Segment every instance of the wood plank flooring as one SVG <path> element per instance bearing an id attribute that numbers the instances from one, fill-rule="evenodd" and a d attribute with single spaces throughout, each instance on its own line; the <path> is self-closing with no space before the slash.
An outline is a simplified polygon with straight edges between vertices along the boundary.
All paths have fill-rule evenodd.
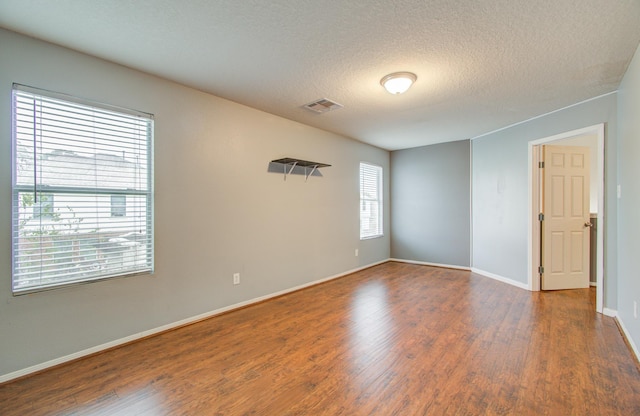
<path id="1" fill-rule="evenodd" d="M 0 386 L 0 415 L 572 415 L 640 415 L 640 372 L 613 319 L 595 313 L 593 289 L 532 293 L 468 272 L 397 263 L 387 263 L 345 277 L 223 315 L 112 350 Z"/>

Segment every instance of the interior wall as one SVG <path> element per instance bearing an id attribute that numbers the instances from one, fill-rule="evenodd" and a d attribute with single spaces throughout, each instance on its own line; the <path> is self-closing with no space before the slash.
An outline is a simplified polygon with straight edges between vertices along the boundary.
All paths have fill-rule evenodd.
<path id="1" fill-rule="evenodd" d="M 391 152 L 391 219 L 392 223 L 391 258 L 466 267 L 470 267 L 470 140 L 465 140 Z"/>
<path id="2" fill-rule="evenodd" d="M 619 225 L 617 258 L 619 263 L 618 276 L 618 302 L 617 307 L 618 315 L 636 347 L 640 347 L 640 318 L 634 316 L 634 301 L 640 314 L 640 253 L 640 122 L 640 46 L 632 61 L 620 86 L 618 95 L 619 145 L 618 152 L 619 156 L 618 171 L 621 193 L 618 205 L 618 221 Z M 616 189 L 612 188 L 612 194 L 616 195 Z"/>
<path id="3" fill-rule="evenodd" d="M 218 98 L 159 78 L 0 29 L 0 241 L 0 376 L 197 315 L 349 271 L 389 258 L 389 152 Z M 155 114 L 155 273 L 101 282 L 15 297 L 11 293 L 11 122 L 11 88 L 14 82 L 63 93 Z M 384 168 L 385 237 L 359 241 L 359 161 L 372 162 Z M 323 177 L 289 176 L 285 182 L 282 175 L 267 172 L 270 159 L 293 157 L 332 164 L 321 170 Z M 241 285 L 232 285 L 232 273 L 241 273 Z"/>
<path id="4" fill-rule="evenodd" d="M 529 192 L 528 173 L 528 142 L 605 122 L 605 217 L 604 254 L 605 258 L 604 303 L 605 308 L 615 309 L 617 301 L 617 203 L 615 195 L 617 176 L 617 130 L 617 102 L 615 94 L 608 94 L 531 120 L 527 122 L 472 140 L 472 203 L 473 209 L 472 242 L 473 246 L 472 267 L 522 284 L 527 285 Z"/>

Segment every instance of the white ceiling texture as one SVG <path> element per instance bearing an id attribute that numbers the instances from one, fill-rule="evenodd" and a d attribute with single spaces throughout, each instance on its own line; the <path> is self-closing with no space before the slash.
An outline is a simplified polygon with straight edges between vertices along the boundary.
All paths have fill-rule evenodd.
<path id="1" fill-rule="evenodd" d="M 391 150 L 472 138 L 616 90 L 640 40 L 640 0 L 218 0 L 0 0 L 0 26 L 178 82 L 245 105 Z M 390 95 L 379 84 L 381 77 L 400 70 L 417 74 L 417 83 L 403 95 Z M 323 97 L 342 104 L 343 108 L 318 115 L 301 106 Z"/>

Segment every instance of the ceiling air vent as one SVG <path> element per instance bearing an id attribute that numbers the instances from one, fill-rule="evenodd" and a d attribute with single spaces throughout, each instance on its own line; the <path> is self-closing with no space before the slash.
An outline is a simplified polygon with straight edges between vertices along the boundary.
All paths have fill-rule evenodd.
<path id="1" fill-rule="evenodd" d="M 334 110 L 338 109 L 343 108 L 343 105 L 337 103 L 329 100 L 325 98 L 323 98 L 307 104 L 303 106 L 305 108 L 311 111 L 318 113 L 323 113 Z"/>

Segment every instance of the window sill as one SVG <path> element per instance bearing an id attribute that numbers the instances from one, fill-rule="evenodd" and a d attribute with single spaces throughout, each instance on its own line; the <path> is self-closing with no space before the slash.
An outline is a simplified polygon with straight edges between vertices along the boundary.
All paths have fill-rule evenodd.
<path id="1" fill-rule="evenodd" d="M 370 240 L 384 237 L 384 234 L 380 234 L 380 235 L 369 236 L 365 237 L 360 237 L 361 242 L 362 241 L 366 240 Z"/>

